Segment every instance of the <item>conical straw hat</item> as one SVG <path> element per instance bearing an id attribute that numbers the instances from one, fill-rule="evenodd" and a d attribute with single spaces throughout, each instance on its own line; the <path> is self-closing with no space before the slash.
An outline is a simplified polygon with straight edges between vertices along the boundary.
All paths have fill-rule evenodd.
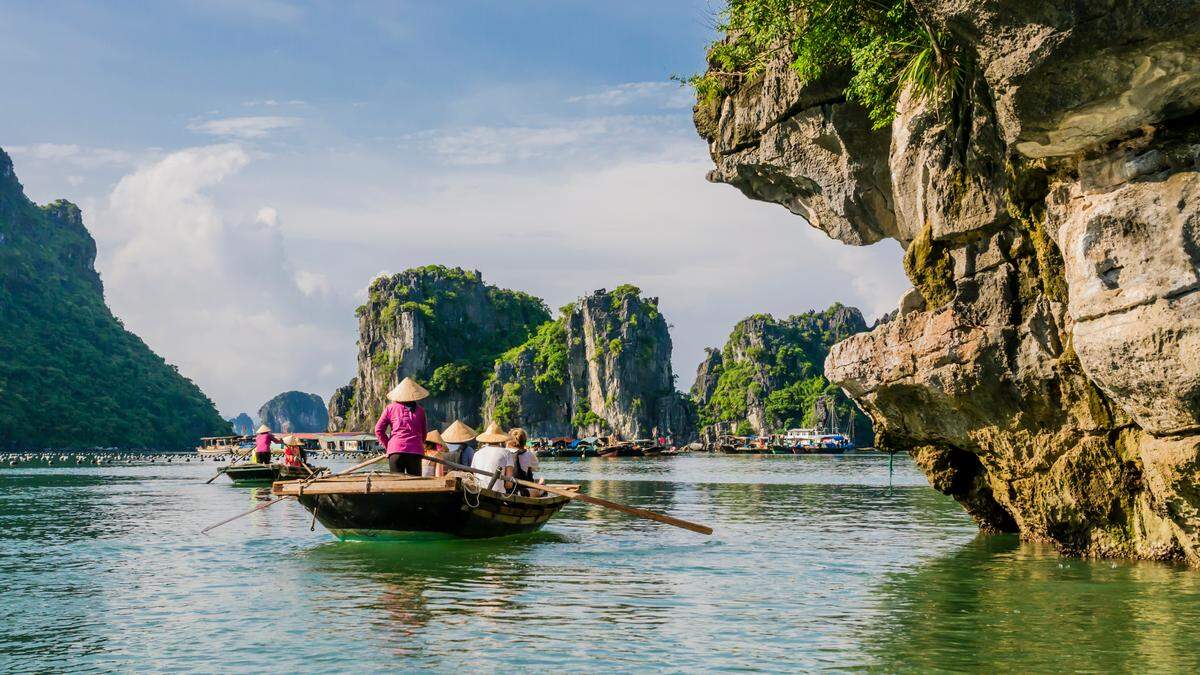
<path id="1" fill-rule="evenodd" d="M 283 444 L 287 446 L 298 446 L 303 445 L 303 441 L 299 439 L 293 435 L 288 435 L 283 438 Z"/>
<path id="2" fill-rule="evenodd" d="M 511 439 L 508 434 L 502 430 L 496 422 L 491 422 L 485 431 L 477 436 L 476 440 L 487 443 L 501 443 L 506 442 Z"/>
<path id="3" fill-rule="evenodd" d="M 398 385 L 389 392 L 387 396 L 389 400 L 403 403 L 421 400 L 429 396 L 429 392 L 410 377 L 405 377 Z"/>
<path id="4" fill-rule="evenodd" d="M 256 434 L 271 433 L 271 429 L 268 425 L 264 424 L 257 429 Z"/>
<path id="5" fill-rule="evenodd" d="M 425 440 L 427 442 L 433 443 L 440 446 L 445 446 L 446 442 L 444 441 L 442 436 L 437 430 L 433 430 L 426 435 Z"/>
<path id="6" fill-rule="evenodd" d="M 457 420 L 441 433 L 441 438 L 447 443 L 465 443 L 476 438 L 478 434 L 475 430 L 463 423 L 462 421 Z"/>

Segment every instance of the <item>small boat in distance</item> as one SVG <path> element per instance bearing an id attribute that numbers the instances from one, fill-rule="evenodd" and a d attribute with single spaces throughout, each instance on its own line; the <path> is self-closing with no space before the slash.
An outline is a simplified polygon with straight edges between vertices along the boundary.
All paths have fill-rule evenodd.
<path id="1" fill-rule="evenodd" d="M 537 531 L 571 499 L 551 494 L 541 497 L 512 495 L 480 486 L 481 479 L 458 473 L 443 477 L 426 478 L 395 474 L 366 473 L 329 477 L 316 482 L 297 480 L 273 483 L 272 492 L 277 497 L 292 496 L 335 536 L 343 540 L 407 539 L 417 535 L 443 535 L 467 538 L 488 538 Z M 563 490 L 578 491 L 578 485 L 556 485 Z"/>
<path id="2" fill-rule="evenodd" d="M 853 443 L 846 435 L 836 432 L 827 433 L 815 428 L 794 428 L 787 431 L 783 436 L 783 445 L 797 454 L 842 454 L 847 450 L 853 448 Z"/>
<path id="3" fill-rule="evenodd" d="M 215 455 L 240 454 L 247 451 L 254 446 L 254 436 L 240 435 L 236 436 L 206 437 L 200 439 L 200 445 L 196 448 L 196 452 L 201 455 Z"/>

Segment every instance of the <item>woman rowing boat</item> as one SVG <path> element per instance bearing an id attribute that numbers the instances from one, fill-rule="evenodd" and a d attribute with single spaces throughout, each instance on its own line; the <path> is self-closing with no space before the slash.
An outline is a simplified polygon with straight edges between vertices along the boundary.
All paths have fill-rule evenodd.
<path id="1" fill-rule="evenodd" d="M 258 429 L 256 433 L 255 458 L 255 462 L 262 464 L 271 464 L 271 442 L 281 442 L 281 438 L 277 437 L 273 435 L 269 426 L 263 424 Z"/>
<path id="2" fill-rule="evenodd" d="M 386 449 L 390 472 L 422 476 L 422 460 L 427 429 L 425 411 L 416 402 L 429 396 L 429 392 L 418 384 L 410 377 L 406 377 L 387 394 L 391 402 L 384 410 L 375 427 L 375 436 Z"/>

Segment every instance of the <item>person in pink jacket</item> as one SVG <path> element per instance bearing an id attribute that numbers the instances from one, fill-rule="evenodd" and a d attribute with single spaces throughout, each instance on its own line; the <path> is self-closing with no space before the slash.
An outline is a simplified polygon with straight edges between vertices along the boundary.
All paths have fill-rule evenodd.
<path id="1" fill-rule="evenodd" d="M 375 434 L 380 443 L 385 446 L 391 473 L 403 473 L 419 477 L 422 473 L 422 459 L 424 455 L 424 443 L 427 433 L 425 411 L 416 402 L 429 396 L 429 392 L 419 385 L 409 376 L 388 393 L 389 404 L 384 410 L 375 427 Z"/>
<path id="2" fill-rule="evenodd" d="M 272 434 L 270 427 L 264 424 L 258 428 L 256 433 L 255 452 L 255 462 L 263 464 L 271 464 L 271 442 L 281 442 L 280 438 Z"/>

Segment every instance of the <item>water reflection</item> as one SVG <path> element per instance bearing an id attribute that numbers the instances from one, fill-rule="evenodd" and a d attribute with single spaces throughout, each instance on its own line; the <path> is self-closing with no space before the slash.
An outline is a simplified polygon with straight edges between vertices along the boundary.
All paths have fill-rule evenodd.
<path id="1" fill-rule="evenodd" d="M 1160 564 L 1085 560 L 1060 558 L 1049 546 L 1020 543 L 1015 536 L 979 537 L 952 553 L 929 562 L 912 571 L 892 574 L 879 589 L 881 620 L 860 633 L 859 640 L 879 664 L 902 664 L 916 669 L 981 670 L 1024 668 L 1045 671 L 1079 670 L 1126 671 L 1194 671 L 1200 667 L 1200 639 L 1195 630 L 1200 620 L 1200 581 L 1193 570 Z"/>
<path id="2" fill-rule="evenodd" d="M 1003 538 L 976 538 L 974 526 L 953 501 L 931 490 L 909 461 L 898 461 L 893 493 L 888 492 L 887 458 L 881 456 L 832 458 L 674 458 L 661 460 L 546 462 L 543 473 L 555 481 L 580 482 L 591 494 L 713 525 L 717 534 L 707 537 L 574 502 L 537 534 L 489 541 L 337 542 L 299 505 L 286 501 L 201 536 L 200 528 L 263 503 L 269 491 L 202 483 L 213 474 L 209 465 L 52 469 L 0 473 L 0 626 L 0 671 L 57 670 L 235 670 L 461 670 L 503 667 L 572 671 L 856 668 L 944 670 L 1165 669 L 1193 666 L 1200 617 L 1196 573 L 1171 567 L 1059 559 L 1054 552 Z"/>

